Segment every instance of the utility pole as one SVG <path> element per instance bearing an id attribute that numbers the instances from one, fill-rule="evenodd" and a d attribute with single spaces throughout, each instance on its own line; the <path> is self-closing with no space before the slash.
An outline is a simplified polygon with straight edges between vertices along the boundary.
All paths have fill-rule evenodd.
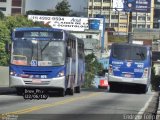
<path id="1" fill-rule="evenodd" d="M 132 43 L 132 11 L 130 11 L 129 14 L 129 20 L 128 33 L 128 43 Z"/>

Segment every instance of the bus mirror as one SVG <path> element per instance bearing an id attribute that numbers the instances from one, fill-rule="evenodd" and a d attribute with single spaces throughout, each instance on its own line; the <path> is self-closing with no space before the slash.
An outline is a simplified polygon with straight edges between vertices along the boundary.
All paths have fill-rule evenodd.
<path id="1" fill-rule="evenodd" d="M 67 57 L 71 57 L 72 55 L 72 51 L 70 46 L 68 46 L 67 49 Z"/>
<path id="2" fill-rule="evenodd" d="M 11 44 L 7 41 L 5 44 L 5 52 L 8 53 L 11 51 Z"/>

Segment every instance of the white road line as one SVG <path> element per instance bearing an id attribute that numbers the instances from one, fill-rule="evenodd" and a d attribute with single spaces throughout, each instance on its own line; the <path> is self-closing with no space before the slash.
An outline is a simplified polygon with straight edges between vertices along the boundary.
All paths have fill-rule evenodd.
<path id="1" fill-rule="evenodd" d="M 141 109 L 135 117 L 135 120 L 139 120 L 142 119 L 142 115 L 143 115 L 145 111 L 148 107 L 152 99 L 155 94 L 154 92 L 153 94 L 146 103 L 142 109 L 141 107 Z"/>

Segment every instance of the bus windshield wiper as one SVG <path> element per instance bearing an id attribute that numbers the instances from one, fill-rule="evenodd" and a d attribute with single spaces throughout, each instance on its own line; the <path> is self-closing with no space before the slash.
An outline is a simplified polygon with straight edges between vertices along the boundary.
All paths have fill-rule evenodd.
<path id="1" fill-rule="evenodd" d="M 41 53 L 44 51 L 51 41 L 52 40 L 51 38 L 41 50 Z"/>

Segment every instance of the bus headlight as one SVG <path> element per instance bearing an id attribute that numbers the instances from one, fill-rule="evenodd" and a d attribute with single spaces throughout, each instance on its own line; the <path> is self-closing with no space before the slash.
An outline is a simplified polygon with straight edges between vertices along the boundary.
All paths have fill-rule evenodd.
<path id="1" fill-rule="evenodd" d="M 113 72 L 112 65 L 109 65 L 109 69 L 108 73 L 111 75 L 113 75 Z"/>
<path id="2" fill-rule="evenodd" d="M 10 75 L 13 76 L 17 75 L 16 74 L 16 72 L 12 71 L 10 71 Z"/>
<path id="3" fill-rule="evenodd" d="M 57 77 L 61 77 L 64 76 L 64 70 L 63 70 L 59 72 L 57 76 Z"/>

